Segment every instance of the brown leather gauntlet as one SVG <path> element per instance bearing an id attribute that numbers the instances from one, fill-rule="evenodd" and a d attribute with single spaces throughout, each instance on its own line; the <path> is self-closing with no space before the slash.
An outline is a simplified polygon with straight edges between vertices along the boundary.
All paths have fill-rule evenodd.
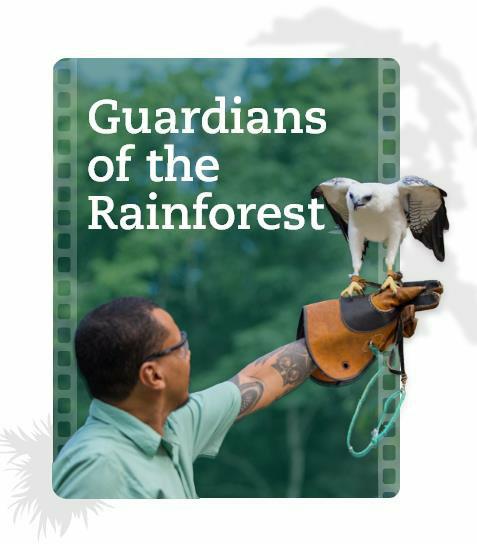
<path id="1" fill-rule="evenodd" d="M 309 352 L 317 369 L 310 377 L 321 384 L 338 385 L 348 383 L 358 378 L 373 360 L 373 355 L 369 347 L 371 342 L 382 351 L 398 340 L 398 324 L 403 336 L 409 337 L 414 334 L 417 322 L 414 313 L 418 311 L 435 308 L 439 303 L 440 294 L 443 290 L 442 285 L 436 280 L 417 282 L 405 282 L 395 295 L 388 289 L 368 295 L 349 297 L 319 302 L 305 306 L 302 310 L 297 331 L 297 339 L 304 338 Z"/>

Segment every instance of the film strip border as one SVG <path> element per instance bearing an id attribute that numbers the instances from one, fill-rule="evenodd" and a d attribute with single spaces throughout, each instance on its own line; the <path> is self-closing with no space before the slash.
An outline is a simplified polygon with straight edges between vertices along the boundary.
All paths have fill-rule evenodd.
<path id="1" fill-rule="evenodd" d="M 77 374 L 74 360 L 73 341 L 77 317 L 77 205 L 77 86 L 77 60 L 62 59 L 54 67 L 54 208 L 54 353 L 54 441 L 54 457 L 77 428 Z"/>
<path id="2" fill-rule="evenodd" d="M 399 107 L 399 65 L 394 59 L 378 59 L 378 181 L 384 183 L 391 183 L 399 179 L 399 128 L 400 124 Z M 378 446 L 378 497 L 394 497 L 399 491 L 400 480 L 399 467 L 399 419 L 396 424 Z M 398 376 L 387 372 L 380 376 L 378 384 L 378 414 L 382 413 L 384 403 L 390 394 L 394 392 L 400 386 Z M 385 249 L 381 243 L 379 249 L 379 261 L 381 265 L 378 273 L 380 282 L 384 281 L 386 268 L 384 263 Z M 392 415 L 390 414 L 385 419 L 386 423 Z M 390 406 L 390 412 L 394 410 L 395 406 Z"/>

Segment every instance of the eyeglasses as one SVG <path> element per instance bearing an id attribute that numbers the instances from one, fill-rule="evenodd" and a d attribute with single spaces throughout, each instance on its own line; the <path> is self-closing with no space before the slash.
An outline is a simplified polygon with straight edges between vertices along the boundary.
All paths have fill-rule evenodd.
<path id="1" fill-rule="evenodd" d="M 146 357 L 144 361 L 145 362 L 168 355 L 173 352 L 183 347 L 185 347 L 188 351 L 189 347 L 187 333 L 184 331 L 180 331 L 181 337 L 180 342 L 166 349 L 152 354 Z"/>

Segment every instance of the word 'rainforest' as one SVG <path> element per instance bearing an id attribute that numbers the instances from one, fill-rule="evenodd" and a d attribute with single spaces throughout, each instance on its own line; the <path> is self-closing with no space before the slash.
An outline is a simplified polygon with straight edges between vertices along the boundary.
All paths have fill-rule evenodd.
<path id="1" fill-rule="evenodd" d="M 121 127 L 131 134 L 149 134 L 153 131 L 158 134 L 193 134 L 199 123 L 204 132 L 211 134 L 242 134 L 246 132 L 253 134 L 275 134 L 296 133 L 320 134 L 326 131 L 325 108 L 316 107 L 307 109 L 304 113 L 305 123 L 302 119 L 302 113 L 295 107 L 274 107 L 272 113 L 261 107 L 246 108 L 238 107 L 243 99 L 239 96 L 234 96 L 233 101 L 236 107 L 226 107 L 226 100 L 224 96 L 215 96 L 217 106 L 204 109 L 196 107 L 182 107 L 178 113 L 171 107 L 156 108 L 153 115 L 148 108 L 142 107 L 134 109 L 127 107 L 119 109 L 117 100 L 107 98 L 96 101 L 89 110 L 89 124 L 94 131 L 100 134 L 116 134 Z"/>
<path id="2" fill-rule="evenodd" d="M 152 191 L 149 195 L 150 203 L 146 204 L 143 210 L 140 205 L 132 203 L 124 204 L 117 208 L 112 198 L 107 196 L 88 196 L 91 203 L 91 221 L 87 229 L 96 230 L 101 230 L 105 227 L 113 230 L 121 229 L 126 230 L 173 230 L 177 228 L 183 230 L 193 229 L 198 230 L 206 229 L 208 225 L 217 230 L 227 230 L 236 225 L 236 229 L 247 230 L 251 228 L 250 221 L 255 222 L 265 230 L 277 230 L 282 227 L 286 230 L 301 230 L 305 225 L 305 206 L 297 203 L 288 204 L 282 209 L 274 204 L 265 204 L 261 205 L 240 203 L 233 206 L 228 204 L 221 203 L 210 206 L 204 200 L 213 197 L 212 192 L 200 192 L 192 205 L 192 214 L 187 206 L 181 203 L 169 204 L 156 204 L 158 194 Z M 323 210 L 324 205 L 313 199 L 306 207 L 309 211 L 311 228 L 315 230 L 322 230 L 325 225 L 318 222 L 318 210 Z M 192 223 L 190 215 L 195 215 Z M 157 217 L 162 212 L 161 219 Z"/>

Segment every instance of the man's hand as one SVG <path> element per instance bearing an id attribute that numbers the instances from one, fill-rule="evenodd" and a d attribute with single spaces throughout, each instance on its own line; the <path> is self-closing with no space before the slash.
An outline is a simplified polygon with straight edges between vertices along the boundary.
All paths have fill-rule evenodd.
<path id="1" fill-rule="evenodd" d="M 249 364 L 230 380 L 237 385 L 240 390 L 242 399 L 240 411 L 237 419 L 263 408 L 292 390 L 305 381 L 316 368 L 309 355 L 303 339 L 301 339 L 281 347 Z"/>

